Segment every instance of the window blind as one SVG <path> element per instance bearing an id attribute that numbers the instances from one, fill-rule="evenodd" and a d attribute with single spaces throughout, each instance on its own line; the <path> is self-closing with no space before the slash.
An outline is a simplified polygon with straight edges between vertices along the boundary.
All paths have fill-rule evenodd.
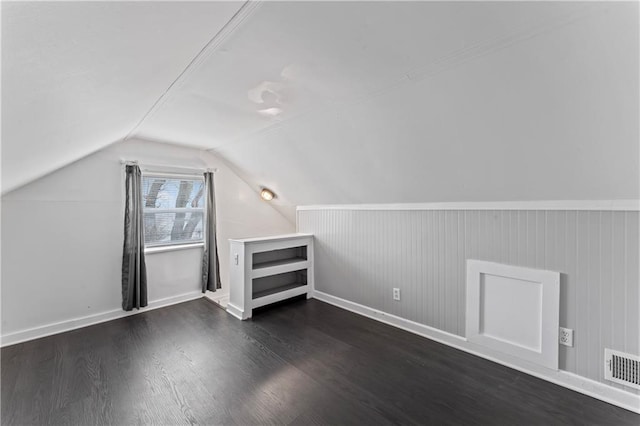
<path id="1" fill-rule="evenodd" d="M 177 177 L 169 175 L 152 174 L 143 176 L 142 188 L 143 193 L 144 232 L 146 246 L 172 245 L 199 242 L 203 242 L 203 226 L 205 195 L 203 178 L 195 177 Z"/>

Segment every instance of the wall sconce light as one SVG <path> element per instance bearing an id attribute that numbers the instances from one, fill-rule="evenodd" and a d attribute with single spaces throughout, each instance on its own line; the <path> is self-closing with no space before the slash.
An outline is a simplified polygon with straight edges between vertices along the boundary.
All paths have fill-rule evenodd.
<path id="1" fill-rule="evenodd" d="M 270 190 L 267 188 L 262 188 L 261 192 L 260 193 L 261 198 L 266 201 L 270 201 L 275 198 L 275 194 Z"/>

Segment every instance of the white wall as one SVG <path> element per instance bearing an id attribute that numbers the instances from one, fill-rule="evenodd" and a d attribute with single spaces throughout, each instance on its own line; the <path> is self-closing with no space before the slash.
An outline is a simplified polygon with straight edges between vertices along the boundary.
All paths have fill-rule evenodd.
<path id="1" fill-rule="evenodd" d="M 640 355 L 640 252 L 640 219 L 638 211 L 522 210 L 414 210 L 392 209 L 325 208 L 321 207 L 298 211 L 298 231 L 315 234 L 315 290 L 440 331 L 448 335 L 465 336 L 466 259 L 475 259 L 560 272 L 560 326 L 574 329 L 574 347 L 560 346 L 559 359 L 560 369 L 636 395 L 640 392 L 604 380 L 604 347 Z M 393 287 L 401 288 L 401 301 L 392 300 Z M 465 344 L 467 348 L 482 351 L 471 344 Z M 513 364 L 527 365 L 514 358 Z"/>
<path id="2" fill-rule="evenodd" d="M 123 237 L 123 171 L 120 159 L 135 159 L 141 162 L 189 167 L 218 167 L 215 177 L 217 201 L 219 250 L 223 291 L 228 291 L 228 238 L 288 233 L 295 227 L 269 205 L 261 200 L 256 193 L 211 154 L 193 149 L 144 141 L 129 141 L 119 143 L 70 165 L 2 197 L 2 330 L 3 342 L 7 342 L 7 335 L 20 336 L 20 332 L 80 318 L 103 315 L 107 312 L 121 313 L 121 264 Z M 198 296 L 200 289 L 200 264 L 202 248 L 147 254 L 149 298 L 151 303 L 184 295 Z"/>

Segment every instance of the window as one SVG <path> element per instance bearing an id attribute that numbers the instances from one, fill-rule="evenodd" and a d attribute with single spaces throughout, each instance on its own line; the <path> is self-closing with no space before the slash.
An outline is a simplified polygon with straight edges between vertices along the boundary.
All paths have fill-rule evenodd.
<path id="1" fill-rule="evenodd" d="M 204 179 L 196 176 L 187 176 L 152 174 L 143 174 L 142 185 L 144 212 L 144 233 L 145 243 L 147 247 L 203 242 L 204 192 Z"/>

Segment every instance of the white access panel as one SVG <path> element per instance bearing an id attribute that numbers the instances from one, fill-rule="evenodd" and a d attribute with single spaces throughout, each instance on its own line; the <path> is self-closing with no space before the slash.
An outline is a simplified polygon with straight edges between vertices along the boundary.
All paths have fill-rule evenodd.
<path id="1" fill-rule="evenodd" d="M 540 270 L 476 260 L 467 260 L 467 287 L 466 336 L 469 341 L 506 354 L 556 370 L 558 369 L 559 288 L 560 274 L 554 271 Z"/>

